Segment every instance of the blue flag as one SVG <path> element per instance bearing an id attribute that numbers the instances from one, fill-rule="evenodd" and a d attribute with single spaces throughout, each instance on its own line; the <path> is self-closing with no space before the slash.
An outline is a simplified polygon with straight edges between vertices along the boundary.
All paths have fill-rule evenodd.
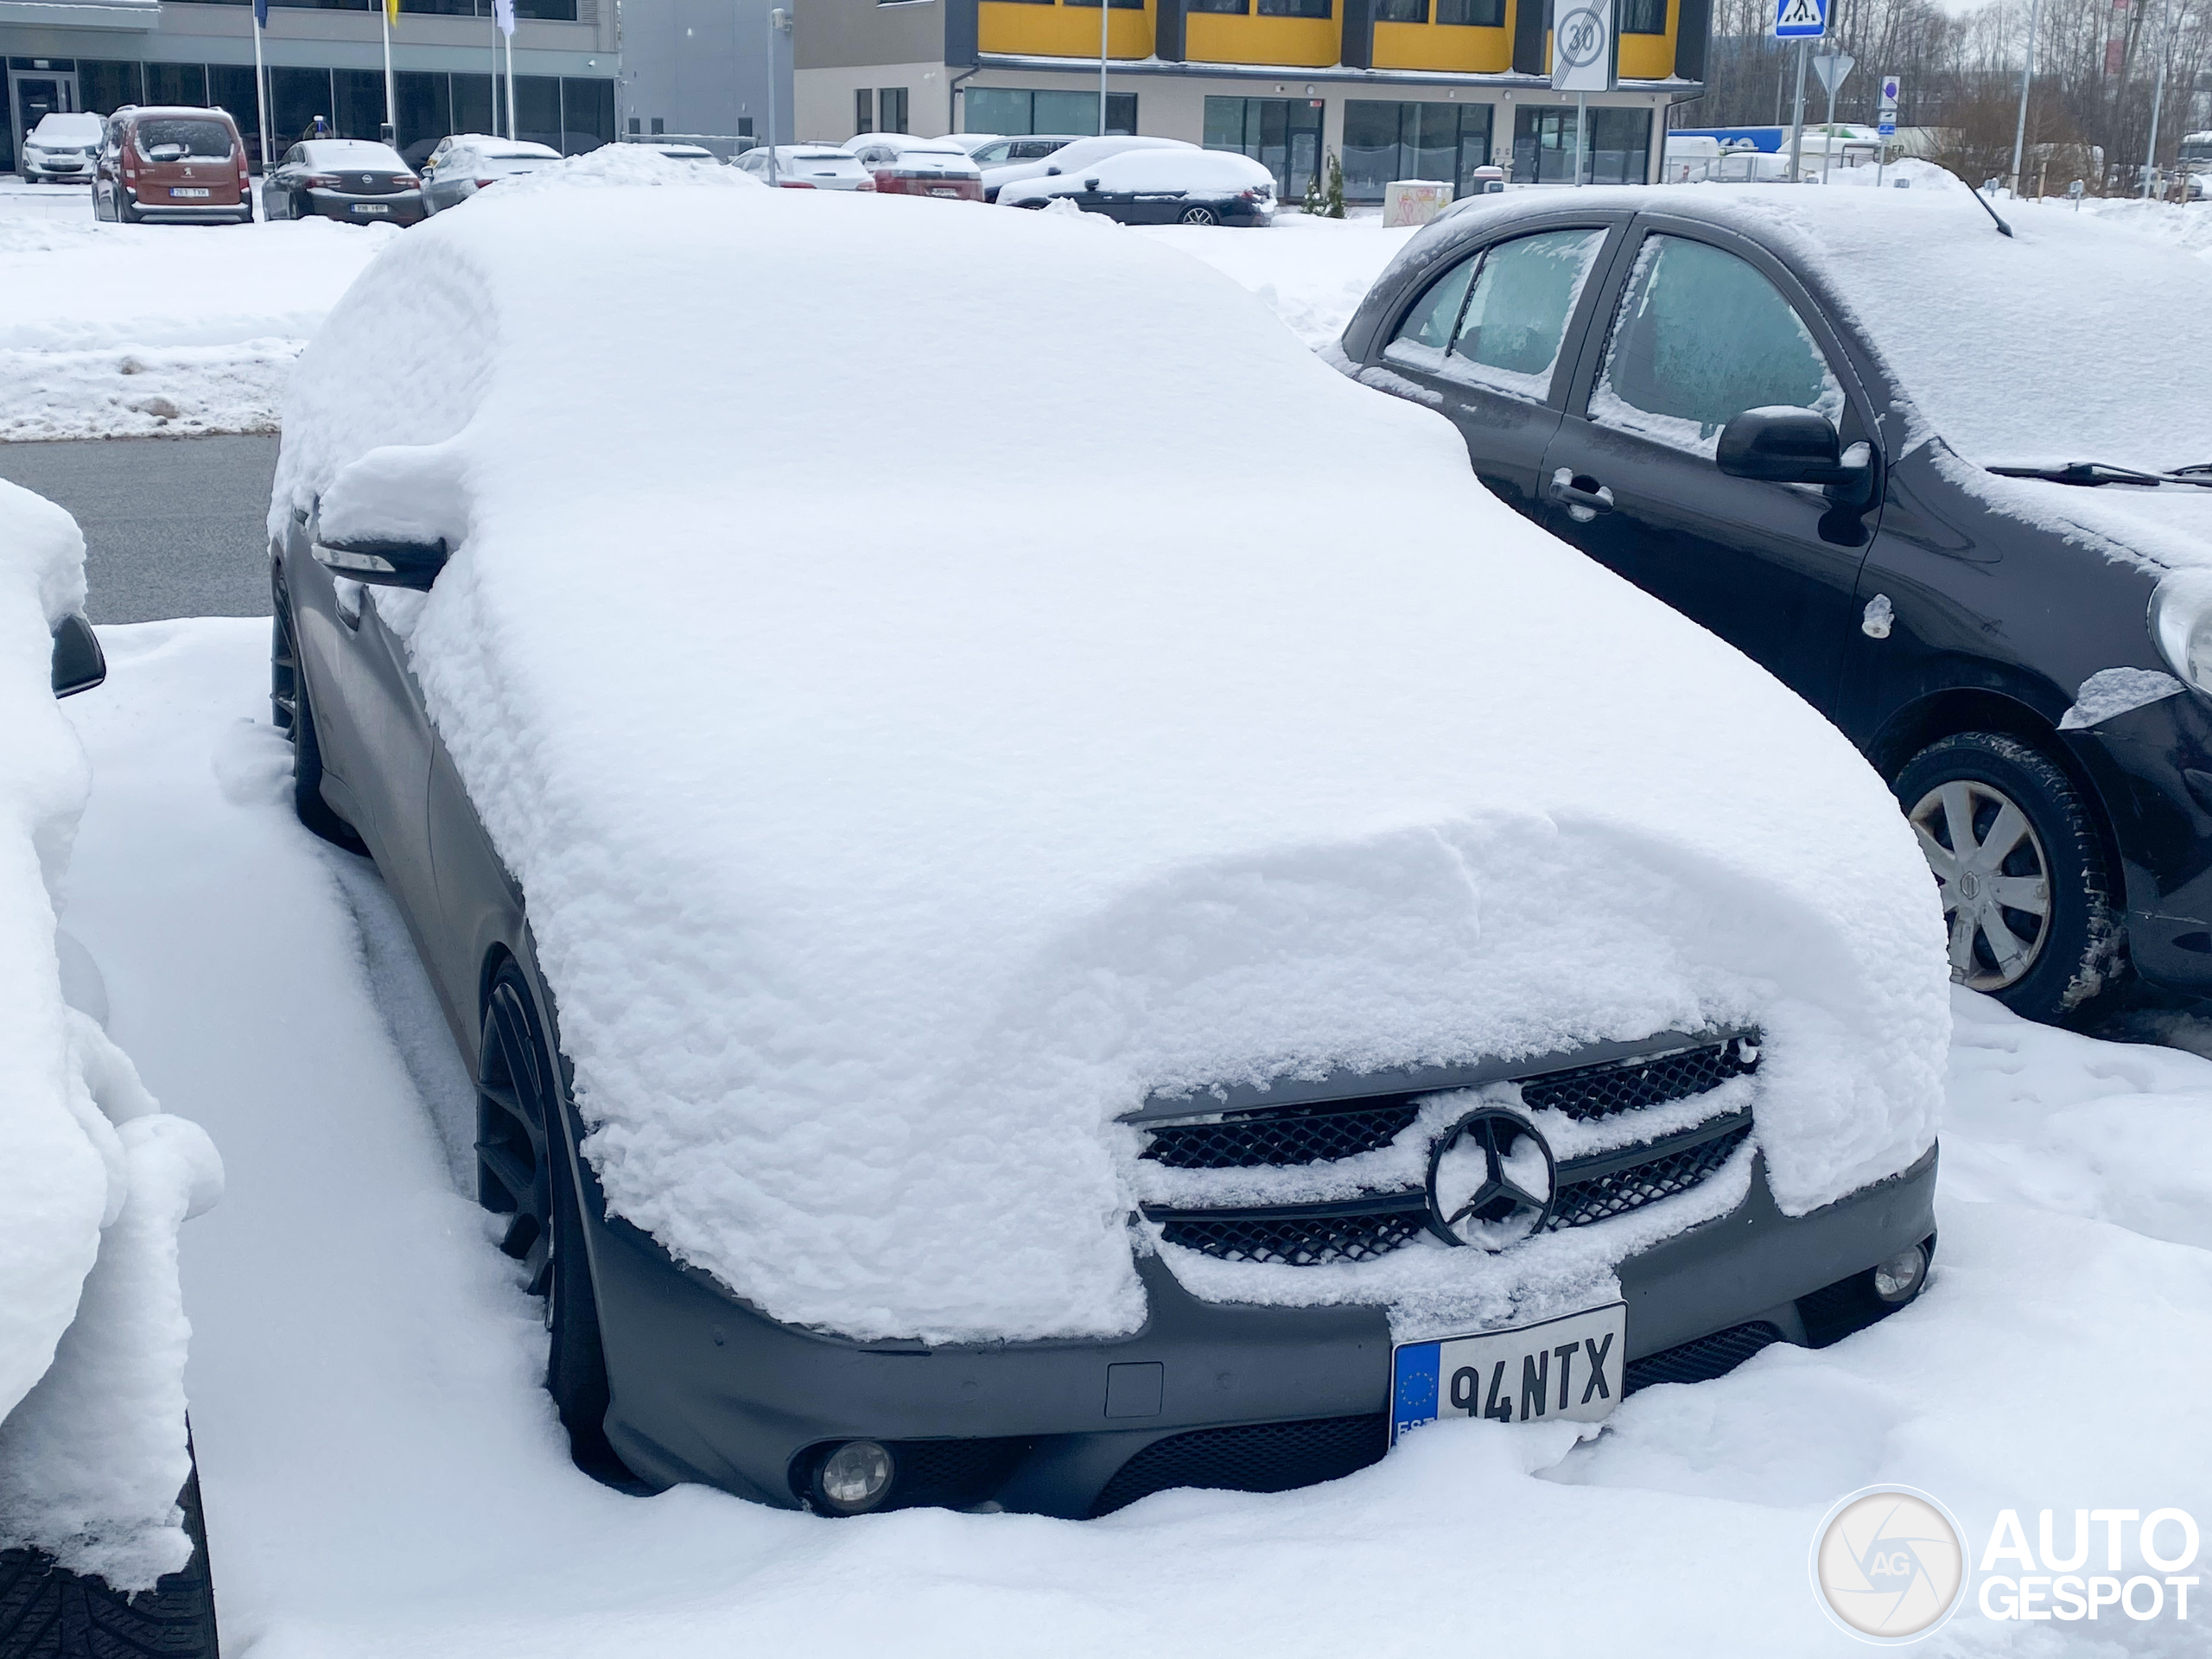
<path id="1" fill-rule="evenodd" d="M 267 22 L 268 10 L 268 0 L 253 0 L 253 10 L 256 22 L 257 27 L 265 29 Z"/>

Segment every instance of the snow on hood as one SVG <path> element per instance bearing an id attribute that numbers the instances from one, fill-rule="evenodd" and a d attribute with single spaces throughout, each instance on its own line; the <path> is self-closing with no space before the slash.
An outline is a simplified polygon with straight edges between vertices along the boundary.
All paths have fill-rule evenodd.
<path id="1" fill-rule="evenodd" d="M 270 524 L 321 499 L 326 536 L 430 522 L 458 548 L 426 602 L 381 598 L 494 844 L 522 884 L 609 1205 L 774 1317 L 864 1337 L 1018 1338 L 1128 1332 L 1144 1317 L 1130 1251 L 1135 1136 L 1112 1122 L 1151 1095 L 1280 1076 L 1510 1055 L 1738 1020 L 1767 1031 L 1758 1130 L 1780 1202 L 1801 1211 L 1906 1166 L 1931 1142 L 1948 1016 L 1934 887 L 1888 793 L 1833 728 L 1731 649 L 1510 513 L 1475 481 L 1449 424 L 1335 375 L 1237 286 L 1173 250 L 1034 216 L 804 193 L 491 195 L 415 231 L 353 288 L 303 357 L 288 407 Z M 1052 467 L 972 471 L 944 453 L 823 442 L 887 409 L 1060 437 Z M 1383 1279 L 1334 1286 L 1285 1268 L 1279 1294 L 1394 1300 Z"/>

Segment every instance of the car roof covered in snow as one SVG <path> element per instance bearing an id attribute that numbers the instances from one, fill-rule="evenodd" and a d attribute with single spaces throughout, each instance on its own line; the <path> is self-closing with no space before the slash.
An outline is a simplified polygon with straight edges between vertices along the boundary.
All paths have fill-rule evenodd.
<path id="1" fill-rule="evenodd" d="M 660 188 L 567 188 L 610 164 L 588 156 L 412 231 L 362 273 L 304 353 L 288 395 L 270 529 L 311 511 L 325 539 L 442 536 L 455 550 L 428 597 L 375 592 L 495 847 L 521 885 L 609 1205 L 775 1318 L 864 1337 L 1027 1338 L 1129 1332 L 1145 1317 L 1128 1233 L 1135 1146 L 1113 1120 L 1158 1092 L 1560 1048 L 1720 1023 L 1768 1030 L 1759 1145 L 1781 1202 L 1802 1210 L 1907 1166 L 1931 1140 L 1948 1020 L 1943 938 L 1925 867 L 1883 785 L 1829 725 L 1737 653 L 1507 511 L 1475 480 L 1449 423 L 1336 375 L 1239 286 L 1169 247 L 1087 220 L 818 193 L 674 188 L 701 170 L 657 159 Z M 1413 1250 L 1354 1271 L 1263 1268 L 1236 1294 L 1380 1301 L 1497 1295 L 1532 1272 L 1605 1276 L 1627 1244 L 1585 1236 L 1498 1267 L 1479 1251 Z M 851 453 L 820 441 L 891 408 L 1063 436 L 1055 458 L 980 473 L 923 445 Z M 730 446 L 728 410 L 776 410 Z"/>

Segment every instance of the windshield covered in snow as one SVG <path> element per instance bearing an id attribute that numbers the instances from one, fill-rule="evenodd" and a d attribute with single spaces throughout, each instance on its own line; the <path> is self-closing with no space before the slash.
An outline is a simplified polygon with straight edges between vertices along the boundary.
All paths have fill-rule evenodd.
<path id="1" fill-rule="evenodd" d="M 104 122 L 99 116 L 83 113 L 51 113 L 43 118 L 30 136 L 31 142 L 42 145 L 88 145 L 99 143 L 103 134 Z"/>
<path id="2" fill-rule="evenodd" d="M 139 123 L 137 141 L 140 154 L 149 161 L 218 161 L 229 159 L 232 153 L 230 131 L 220 121 L 191 118 L 159 118 Z"/>

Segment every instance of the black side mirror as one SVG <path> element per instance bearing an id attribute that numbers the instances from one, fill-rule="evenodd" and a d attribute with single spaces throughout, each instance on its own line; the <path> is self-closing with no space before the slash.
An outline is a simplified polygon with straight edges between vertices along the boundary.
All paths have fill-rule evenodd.
<path id="1" fill-rule="evenodd" d="M 1719 471 L 1729 475 L 1766 481 L 1845 486 L 1862 481 L 1871 467 L 1870 456 L 1842 454 L 1838 431 L 1827 419 L 1812 410 L 1775 405 L 1746 410 L 1730 420 L 1719 436 L 1715 459 Z"/>
<path id="2" fill-rule="evenodd" d="M 1099 180 L 1095 177 L 1085 179 L 1083 182 L 1084 190 L 1094 193 L 1098 192 L 1100 186 Z"/>
<path id="3" fill-rule="evenodd" d="M 1047 167 L 1046 173 L 1047 176 L 1058 176 L 1061 173 L 1061 168 L 1056 165 Z"/>
<path id="4" fill-rule="evenodd" d="M 367 584 L 429 590 L 448 557 L 448 546 L 442 539 L 431 543 L 365 542 L 337 545 L 317 541 L 310 544 L 314 558 L 334 573 Z"/>
<path id="5" fill-rule="evenodd" d="M 104 683 L 106 671 L 104 653 L 93 629 L 80 612 L 64 616 L 52 635 L 51 681 L 52 694 L 59 699 L 93 689 Z"/>

